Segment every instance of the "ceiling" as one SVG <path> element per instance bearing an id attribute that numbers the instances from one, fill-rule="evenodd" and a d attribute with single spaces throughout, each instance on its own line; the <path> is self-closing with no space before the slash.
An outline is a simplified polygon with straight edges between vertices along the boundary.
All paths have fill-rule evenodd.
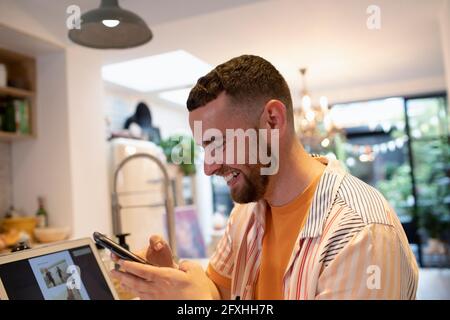
<path id="1" fill-rule="evenodd" d="M 438 15 L 443 0 L 376 0 L 377 5 L 381 8 L 381 30 L 369 30 L 365 24 L 368 17 L 366 10 L 373 0 L 165 0 L 121 0 L 121 6 L 140 14 L 153 30 L 154 38 L 151 42 L 141 47 L 122 51 L 114 50 L 104 52 L 104 63 L 111 63 L 181 49 L 188 51 L 213 66 L 244 53 L 261 55 L 273 63 L 282 73 L 295 93 L 300 85 L 298 69 L 303 66 L 308 67 L 308 84 L 311 90 L 338 90 L 342 88 L 444 76 L 444 71 Z M 83 12 L 97 6 L 99 1 L 81 0 L 14 0 L 21 9 L 32 13 L 34 18 L 42 23 L 43 27 L 70 46 L 65 29 L 66 7 L 71 4 L 79 4 Z"/>
<path id="2" fill-rule="evenodd" d="M 130 10 L 138 14 L 151 26 L 209 13 L 254 2 L 263 1 L 261 0 L 119 0 L 119 5 L 125 9 Z M 67 39 L 65 24 L 67 15 L 66 8 L 72 5 L 76 5 L 80 7 L 82 13 L 90 10 L 99 7 L 101 0 L 0 0 L 3 1 L 12 1 L 16 5 L 28 12 L 32 13 L 33 17 L 42 22 L 52 34 L 63 40 Z"/>

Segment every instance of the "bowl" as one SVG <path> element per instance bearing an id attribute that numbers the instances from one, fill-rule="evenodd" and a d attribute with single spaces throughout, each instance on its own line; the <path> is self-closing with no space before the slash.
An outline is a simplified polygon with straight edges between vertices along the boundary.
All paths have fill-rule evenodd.
<path id="1" fill-rule="evenodd" d="M 33 237 L 34 230 L 36 226 L 38 220 L 34 217 L 12 217 L 10 218 L 6 218 L 2 220 L 1 225 L 2 229 L 6 232 L 9 232 L 13 230 L 26 232 L 30 237 Z"/>
<path id="2" fill-rule="evenodd" d="M 47 227 L 45 228 L 36 228 L 34 231 L 34 235 L 36 239 L 36 240 L 42 243 L 54 242 L 64 240 L 67 238 L 70 232 L 70 228 L 68 227 Z"/>

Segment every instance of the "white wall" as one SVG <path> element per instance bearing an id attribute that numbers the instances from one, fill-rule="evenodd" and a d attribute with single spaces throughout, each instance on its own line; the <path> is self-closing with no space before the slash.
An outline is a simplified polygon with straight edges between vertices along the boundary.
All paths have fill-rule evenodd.
<path id="1" fill-rule="evenodd" d="M 1 0 L 0 5 L 0 23 L 9 28 L 22 31 L 24 39 L 30 38 L 33 44 L 14 43 L 14 39 L 0 39 L 0 43 L 8 43 L 8 49 L 29 52 L 37 57 L 37 139 L 12 143 L 12 184 L 14 205 L 28 214 L 34 214 L 37 209 L 37 197 L 42 195 L 46 198 L 50 224 L 56 226 L 71 226 L 73 237 L 89 236 L 93 230 L 109 232 L 111 225 L 107 179 L 107 169 L 105 156 L 106 148 L 104 131 L 102 84 L 100 73 L 101 64 L 100 58 L 91 51 L 80 48 L 76 46 L 65 48 L 65 43 L 58 42 L 32 15 L 19 9 L 13 0 Z M 55 53 L 40 52 L 42 48 L 54 50 Z"/>
<path id="2" fill-rule="evenodd" d="M 103 105 L 103 83 L 101 77 L 101 61 L 98 51 L 77 47 L 69 47 L 67 51 L 67 80 L 69 123 L 70 170 L 72 177 L 71 181 L 74 213 L 73 217 L 74 237 L 90 236 L 96 230 L 107 233 L 111 232 L 111 223 L 110 202 L 108 184 L 107 159 L 105 155 L 107 151 Z"/>
<path id="3" fill-rule="evenodd" d="M 26 43 L 14 42 L 15 39 L 0 39 L 0 43 L 7 42 L 9 49 L 13 50 L 30 52 L 37 58 L 37 80 L 38 84 L 36 100 L 38 112 L 37 117 L 37 139 L 11 143 L 12 201 L 15 207 L 27 214 L 34 214 L 37 209 L 37 196 L 45 196 L 50 223 L 56 226 L 72 226 L 73 208 L 70 164 L 69 129 L 67 103 L 66 72 L 65 74 L 66 57 L 63 47 L 33 16 L 19 9 L 14 0 L 5 0 L 0 2 L 0 23 L 8 28 L 20 31 L 23 35 L 20 41 L 30 40 Z"/>
<path id="4" fill-rule="evenodd" d="M 0 142 L 0 218 L 8 211 L 10 206 L 11 206 L 12 196 L 11 161 L 11 145 L 5 142 Z"/>
<path id="5" fill-rule="evenodd" d="M 152 105 L 154 117 L 154 125 L 160 128 L 162 137 L 166 137 L 173 133 L 178 133 L 191 134 L 190 132 L 188 118 L 188 112 L 184 110 L 178 110 L 171 107 L 156 103 Z"/>
<path id="6" fill-rule="evenodd" d="M 152 122 L 153 126 L 159 127 L 163 138 L 166 138 L 172 134 L 177 133 L 181 133 L 190 134 L 188 119 L 188 113 L 186 109 L 180 106 L 175 106 L 169 105 L 155 99 L 151 95 L 145 94 L 141 94 L 134 91 L 114 86 L 105 82 L 104 87 L 104 93 L 105 97 L 104 104 L 105 115 L 113 119 L 113 129 L 121 129 L 126 119 L 133 114 L 138 103 L 142 101 L 148 104 L 151 110 L 152 116 Z"/>
<path id="7" fill-rule="evenodd" d="M 37 139 L 12 143 L 12 166 L 13 200 L 14 205 L 29 214 L 34 214 L 37 209 L 37 196 L 44 196 L 46 200 L 50 223 L 57 226 L 72 226 L 73 204 L 70 163 L 69 127 L 67 106 L 66 77 L 65 69 L 66 61 L 65 52 L 54 54 L 48 54 L 37 59 L 37 80 L 38 84 L 37 105 L 38 110 L 37 119 Z"/>
<path id="8" fill-rule="evenodd" d="M 327 96 L 330 104 L 375 99 L 389 97 L 415 95 L 446 91 L 446 80 L 444 76 L 438 76 L 436 77 L 432 77 L 402 81 L 381 83 L 374 85 L 359 86 L 319 91 L 313 91 L 313 99 L 317 99 L 318 102 L 319 97 L 323 95 Z M 299 99 L 296 100 L 300 103 Z"/>
<path id="9" fill-rule="evenodd" d="M 21 31 L 26 34 L 37 36 L 44 40 L 57 44 L 62 45 L 62 43 L 45 28 L 41 23 L 42 22 L 36 20 L 32 13 L 28 13 L 21 10 L 17 3 L 17 0 L 0 0 L 0 23 Z M 61 14 L 65 14 L 63 11 Z"/>
<path id="10" fill-rule="evenodd" d="M 450 0 L 444 0 L 442 9 L 440 15 L 440 26 L 442 47 L 446 77 L 447 94 L 450 95 Z M 450 112 L 450 103 L 448 103 L 448 109 Z"/>

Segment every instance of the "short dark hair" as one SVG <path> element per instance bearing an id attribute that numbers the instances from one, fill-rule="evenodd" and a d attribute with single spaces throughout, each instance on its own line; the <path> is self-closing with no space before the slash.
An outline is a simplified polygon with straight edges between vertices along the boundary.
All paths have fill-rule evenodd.
<path id="1" fill-rule="evenodd" d="M 220 93 L 225 92 L 232 100 L 237 105 L 241 108 L 246 108 L 248 112 L 255 105 L 262 106 L 261 104 L 266 102 L 271 99 L 276 99 L 281 101 L 285 106 L 287 110 L 287 117 L 291 122 L 293 118 L 292 100 L 289 88 L 284 78 L 274 66 L 269 62 L 261 57 L 253 55 L 242 55 L 219 65 L 203 77 L 199 78 L 196 84 L 190 92 L 187 102 L 187 107 L 189 112 L 205 105 L 218 97 Z"/>

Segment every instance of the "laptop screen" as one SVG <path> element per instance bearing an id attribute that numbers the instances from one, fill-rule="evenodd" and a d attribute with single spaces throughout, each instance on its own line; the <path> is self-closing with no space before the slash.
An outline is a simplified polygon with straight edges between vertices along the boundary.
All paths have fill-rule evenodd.
<path id="1" fill-rule="evenodd" d="M 0 278 L 7 295 L 10 300 L 113 300 L 114 298 L 95 257 L 90 246 L 86 245 L 79 247 L 21 260 L 16 261 L 0 265 Z"/>

